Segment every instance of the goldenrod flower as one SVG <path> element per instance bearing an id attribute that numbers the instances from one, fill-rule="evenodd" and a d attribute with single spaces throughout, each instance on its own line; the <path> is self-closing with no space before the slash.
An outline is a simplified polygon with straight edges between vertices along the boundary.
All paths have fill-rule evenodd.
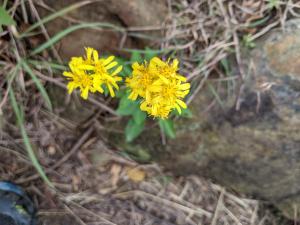
<path id="1" fill-rule="evenodd" d="M 139 96 L 143 98 L 147 98 L 148 95 L 148 98 L 150 93 L 149 90 L 150 86 L 152 85 L 156 78 L 153 74 L 149 73 L 149 69 L 147 63 L 139 65 L 136 61 L 132 66 L 133 71 L 131 77 L 126 79 L 127 86 L 132 90 L 131 94 L 129 95 L 129 99 L 134 100 L 136 100 Z"/>
<path id="2" fill-rule="evenodd" d="M 140 107 L 142 111 L 146 111 L 149 115 L 163 119 L 167 118 L 172 110 L 176 109 L 180 115 L 182 111 L 181 109 L 187 107 L 183 100 L 185 96 L 189 93 L 190 88 L 190 84 L 186 82 L 186 78 L 183 76 L 177 73 L 179 61 L 176 58 L 171 64 L 169 61 L 165 62 L 154 56 L 149 63 L 141 64 L 135 63 L 132 65 L 133 71 L 131 77 L 127 78 L 126 83 L 127 86 L 131 91 L 128 99 L 135 100 L 139 97 L 143 100 Z"/>
<path id="3" fill-rule="evenodd" d="M 98 52 L 92 48 L 86 48 L 86 54 L 85 58 L 79 57 L 73 57 L 70 62 L 69 65 L 71 72 L 64 72 L 64 76 L 66 76 L 70 81 L 67 87 L 70 94 L 75 88 L 80 88 L 82 98 L 87 99 L 89 92 L 97 92 L 104 93 L 104 87 L 107 87 L 111 96 L 114 97 L 115 95 L 114 89 L 120 89 L 117 83 L 123 79 L 117 75 L 122 70 L 122 66 L 115 67 L 119 64 L 114 60 L 114 56 L 110 56 L 107 58 L 99 58 Z"/>

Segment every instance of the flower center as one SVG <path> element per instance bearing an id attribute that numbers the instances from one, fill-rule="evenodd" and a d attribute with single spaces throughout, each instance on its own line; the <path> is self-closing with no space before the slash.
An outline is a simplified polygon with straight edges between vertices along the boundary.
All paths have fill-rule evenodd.
<path id="1" fill-rule="evenodd" d="M 92 81 L 92 77 L 88 75 L 84 74 L 82 74 L 77 78 L 79 78 L 78 81 L 83 87 L 91 86 L 93 82 Z"/>

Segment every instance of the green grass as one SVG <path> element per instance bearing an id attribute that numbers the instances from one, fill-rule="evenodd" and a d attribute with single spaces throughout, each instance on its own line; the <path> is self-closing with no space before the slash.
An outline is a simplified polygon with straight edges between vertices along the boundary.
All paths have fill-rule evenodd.
<path id="1" fill-rule="evenodd" d="M 32 56 L 42 52 L 43 51 L 52 46 L 57 42 L 67 35 L 77 30 L 87 28 L 108 28 L 114 30 L 123 32 L 125 30 L 124 29 L 109 23 L 81 23 L 83 24 L 79 24 L 71 26 L 64 30 L 59 32 L 47 41 L 36 48 L 32 51 L 30 55 Z"/>
<path id="2" fill-rule="evenodd" d="M 87 4 L 91 2 L 89 1 L 85 1 L 77 3 L 64 8 L 56 12 L 49 15 L 38 21 L 32 25 L 21 34 L 19 38 L 22 38 L 27 36 L 30 35 L 30 32 L 52 20 L 53 20 L 66 14 Z"/>
<path id="3" fill-rule="evenodd" d="M 21 63 L 23 69 L 29 74 L 31 78 L 34 82 L 41 94 L 45 101 L 47 107 L 51 112 L 52 110 L 52 106 L 51 101 L 47 93 L 47 92 L 44 87 L 40 81 L 36 76 L 33 71 L 27 63 L 26 61 L 22 60 Z"/>
<path id="4" fill-rule="evenodd" d="M 55 187 L 53 185 L 48 178 L 45 173 L 36 156 L 31 144 L 24 125 L 24 113 L 21 108 L 22 107 L 19 107 L 16 99 L 15 96 L 14 92 L 12 88 L 10 88 L 9 91 L 10 101 L 17 119 L 17 123 L 20 129 L 21 135 L 23 139 L 23 141 L 29 157 L 33 165 L 36 169 L 41 177 L 43 179 L 45 183 L 51 187 Z"/>

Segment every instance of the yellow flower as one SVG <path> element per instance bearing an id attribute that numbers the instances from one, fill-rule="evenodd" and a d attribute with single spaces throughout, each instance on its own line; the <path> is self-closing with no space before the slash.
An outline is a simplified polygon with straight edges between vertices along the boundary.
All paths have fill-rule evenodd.
<path id="1" fill-rule="evenodd" d="M 122 80 L 122 78 L 116 75 L 122 71 L 122 66 L 118 66 L 114 71 L 110 71 L 119 64 L 114 60 L 115 56 L 110 56 L 106 59 L 98 57 L 98 52 L 95 50 L 91 48 L 86 48 L 86 56 L 87 54 L 86 62 L 93 67 L 91 67 L 91 70 L 95 73 L 95 77 L 94 81 L 96 86 L 100 84 L 100 86 L 103 84 L 107 87 L 111 96 L 114 97 L 115 95 L 114 88 L 118 90 L 120 88 L 119 87 L 117 83 L 118 82 Z"/>
<path id="2" fill-rule="evenodd" d="M 137 63 L 132 64 L 133 71 L 131 77 L 126 79 L 126 85 L 131 91 L 128 99 L 136 100 L 139 96 L 142 100 L 140 107 L 142 111 L 146 111 L 150 115 L 154 117 L 158 117 L 163 119 L 167 118 L 172 110 L 176 109 L 180 115 L 182 108 L 187 108 L 187 107 L 183 100 L 185 96 L 189 93 L 190 88 L 190 84 L 186 82 L 186 78 L 177 73 L 179 61 L 176 58 L 171 64 L 169 61 L 165 62 L 156 57 L 155 57 L 150 60 L 149 64 L 146 63 L 141 65 Z"/>
<path id="3" fill-rule="evenodd" d="M 103 87 L 107 87 L 111 96 L 114 97 L 115 95 L 114 89 L 120 89 L 117 83 L 123 79 L 117 75 L 122 71 L 122 66 L 115 67 L 119 64 L 114 60 L 114 56 L 110 56 L 107 58 L 99 58 L 98 52 L 92 48 L 85 48 L 86 54 L 85 58 L 79 57 L 73 57 L 70 62 L 69 65 L 71 72 L 64 72 L 64 76 L 66 76 L 70 81 L 67 87 L 70 94 L 75 88 L 79 88 L 81 91 L 81 95 L 84 99 L 88 99 L 88 93 L 91 92 L 93 93 L 97 91 L 103 94 L 104 90 Z"/>
<path id="4" fill-rule="evenodd" d="M 136 61 L 132 66 L 133 71 L 131 77 L 126 79 L 127 86 L 132 90 L 131 94 L 129 95 L 129 99 L 134 100 L 136 100 L 139 96 L 143 98 L 145 98 L 149 97 L 150 91 L 149 93 L 149 88 L 155 80 L 157 78 L 152 74 L 150 72 L 148 66 L 145 62 L 144 66 L 143 64 L 139 65 Z"/>
<path id="5" fill-rule="evenodd" d="M 83 65 L 83 59 L 80 57 L 73 57 L 70 62 L 69 65 L 71 72 L 64 71 L 63 75 L 67 77 L 68 80 L 70 80 L 67 86 L 67 87 L 69 94 L 73 92 L 74 89 L 79 88 L 81 92 L 81 97 L 87 100 L 89 91 L 91 92 L 95 92 L 96 90 L 94 86 L 93 79 L 93 77 L 89 75 L 83 70 L 79 68 L 79 67 Z"/>

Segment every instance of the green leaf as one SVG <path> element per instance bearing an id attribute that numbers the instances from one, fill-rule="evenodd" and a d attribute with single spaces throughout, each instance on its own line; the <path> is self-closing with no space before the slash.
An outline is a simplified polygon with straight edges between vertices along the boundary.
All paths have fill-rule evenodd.
<path id="1" fill-rule="evenodd" d="M 175 115 L 178 116 L 186 118 L 192 118 L 193 116 L 192 112 L 188 108 L 184 109 L 182 107 L 182 111 L 180 115 L 177 110 L 174 110 Z"/>
<path id="2" fill-rule="evenodd" d="M 227 58 L 223 58 L 220 62 L 221 62 L 221 64 L 223 67 L 225 71 L 225 74 L 228 76 L 230 76 L 230 69 L 229 62 Z"/>
<path id="3" fill-rule="evenodd" d="M 157 56 L 157 51 L 155 50 L 149 49 L 151 48 L 146 47 L 145 50 L 146 50 L 145 55 L 145 59 L 148 61 L 152 59 L 153 57 Z"/>
<path id="4" fill-rule="evenodd" d="M 138 110 L 138 103 L 129 99 L 128 98 L 128 94 L 125 94 L 120 100 L 118 108 L 116 111 L 117 114 L 121 116 L 126 116 L 133 115 L 136 110 Z"/>
<path id="5" fill-rule="evenodd" d="M 68 66 L 63 65 L 51 62 L 44 61 L 38 60 L 27 60 L 27 62 L 31 64 L 37 68 L 48 68 L 50 67 L 51 69 L 60 71 L 64 71 L 68 70 Z"/>
<path id="6" fill-rule="evenodd" d="M 135 122 L 135 123 L 139 124 L 144 123 L 147 117 L 147 114 L 145 112 L 141 111 L 139 107 L 137 107 L 135 111 L 133 113 L 133 118 Z"/>
<path id="7" fill-rule="evenodd" d="M 20 129 L 21 133 L 24 143 L 26 149 L 29 157 L 33 165 L 34 166 L 41 177 L 50 187 L 54 187 L 53 185 L 48 178 L 38 160 L 35 154 L 26 131 L 24 124 L 24 112 L 20 109 L 18 105 L 12 88 L 9 89 L 9 94 L 12 106 L 17 119 L 17 123 Z"/>
<path id="8" fill-rule="evenodd" d="M 139 124 L 135 123 L 136 122 L 132 119 L 131 118 L 128 122 L 126 127 L 125 130 L 126 141 L 128 142 L 132 142 L 133 140 L 139 136 L 144 129 L 144 123 Z"/>
<path id="9" fill-rule="evenodd" d="M 108 97 L 109 95 L 109 90 L 107 86 L 105 85 L 100 86 L 103 88 L 104 92 L 105 93 L 103 93 L 105 97 Z"/>
<path id="10" fill-rule="evenodd" d="M 140 52 L 136 51 L 133 51 L 131 55 L 130 62 L 133 63 L 135 62 L 142 63 L 143 61 L 142 57 Z"/>
<path id="11" fill-rule="evenodd" d="M 117 57 L 116 60 L 118 63 L 119 64 L 123 66 L 123 67 L 122 71 L 118 74 L 122 77 L 129 77 L 127 76 L 131 75 L 132 71 L 131 67 L 131 63 L 119 57 Z"/>
<path id="12" fill-rule="evenodd" d="M 267 15 L 261 19 L 255 20 L 255 21 L 250 23 L 247 27 L 250 28 L 254 28 L 258 26 L 260 26 L 267 22 L 270 18 L 272 15 L 273 14 L 268 14 L 270 15 Z"/>
<path id="13" fill-rule="evenodd" d="M 160 128 L 168 137 L 173 139 L 176 138 L 176 133 L 175 133 L 173 121 L 172 121 L 168 119 L 162 120 L 164 119 L 159 119 L 159 124 Z"/>
<path id="14" fill-rule="evenodd" d="M 0 6 L 0 32 L 4 31 L 2 29 L 2 25 L 15 25 L 15 22 L 12 18 L 4 8 Z"/>
<path id="15" fill-rule="evenodd" d="M 46 103 L 46 105 L 51 112 L 52 110 L 52 106 L 51 101 L 43 85 L 40 81 L 36 76 L 33 71 L 30 67 L 25 61 L 21 61 L 21 64 L 25 71 L 29 74 L 36 85 L 41 94 L 44 99 Z"/>
<path id="16" fill-rule="evenodd" d="M 0 6 L 0 25 L 15 25 L 15 21 L 12 18 L 4 8 Z"/>
<path id="17" fill-rule="evenodd" d="M 123 67 L 123 69 L 120 73 L 120 76 L 125 77 L 129 77 L 131 75 L 132 71 L 131 65 L 127 64 L 126 63 Z"/>

